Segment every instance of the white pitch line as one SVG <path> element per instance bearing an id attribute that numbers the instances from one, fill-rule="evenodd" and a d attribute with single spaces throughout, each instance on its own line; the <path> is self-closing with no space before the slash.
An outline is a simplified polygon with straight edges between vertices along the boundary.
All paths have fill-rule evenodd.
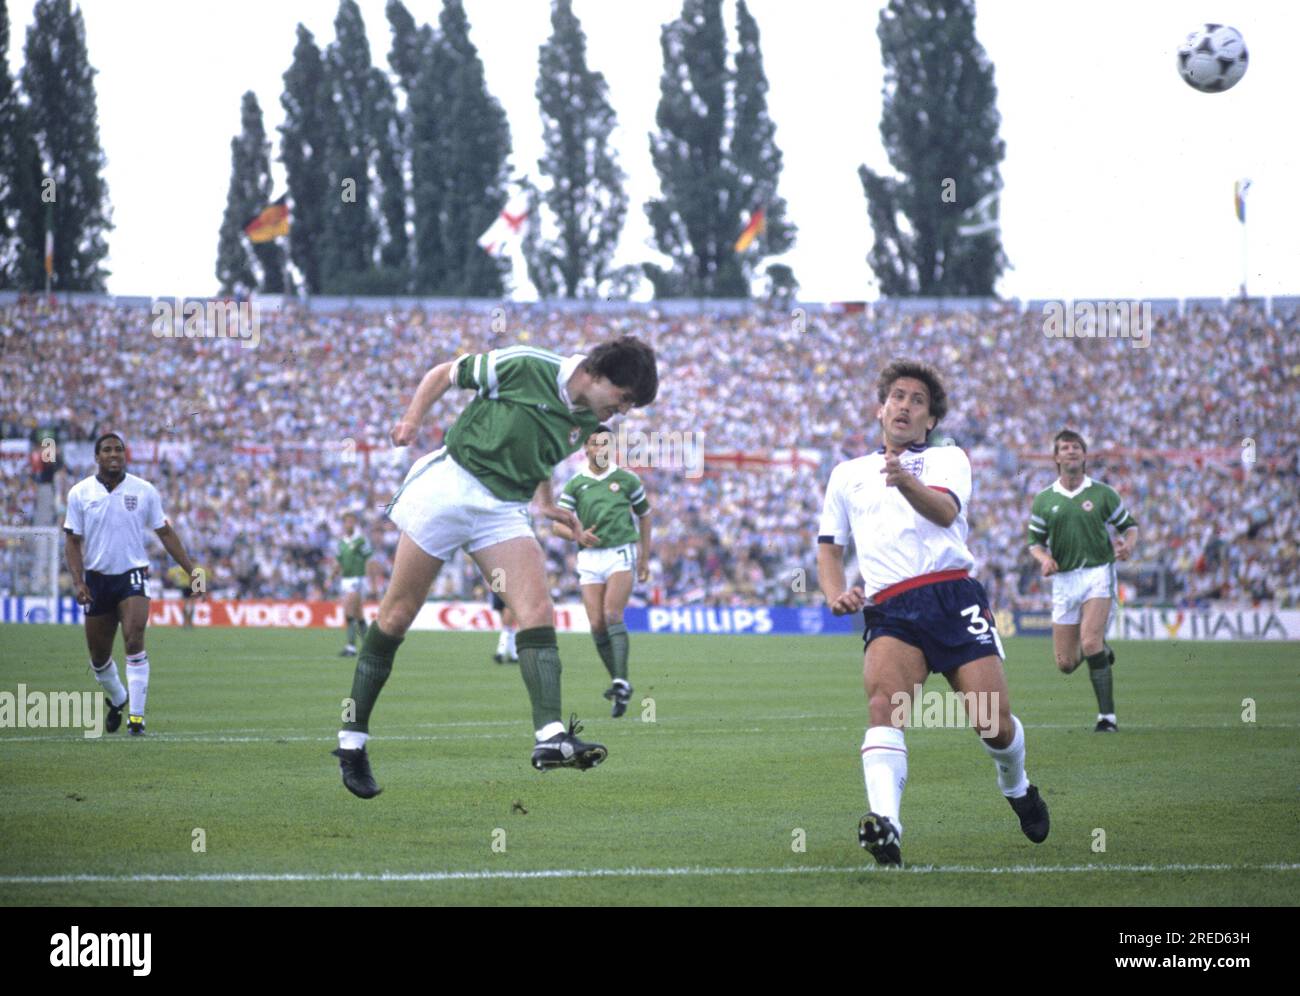
<path id="1" fill-rule="evenodd" d="M 819 866 L 756 868 L 683 867 L 645 868 L 551 869 L 511 871 L 358 872 L 342 873 L 239 873 L 99 875 L 85 874 L 30 876 L 0 876 L 0 885 L 121 884 L 194 883 L 198 884 L 309 882 L 435 883 L 463 881 L 511 881 L 619 878 L 730 877 L 777 875 L 863 874 L 882 875 L 931 875 L 935 874 L 988 875 L 1119 873 L 1143 874 L 1158 873 L 1269 871 L 1300 871 L 1300 863 L 1273 863 L 1269 864 L 1205 864 L 1018 866 L 985 867 L 973 866 L 916 866 L 894 869 L 872 866 Z"/>
<path id="2" fill-rule="evenodd" d="M 333 742 L 336 736 L 286 736 L 273 733 L 261 736 L 238 736 L 228 735 L 239 731 L 215 731 L 208 733 L 155 733 L 148 736 L 148 740 L 175 743 L 222 743 Z M 374 735 L 375 742 L 394 741 L 445 741 L 487 739 L 521 739 L 527 736 L 526 730 L 515 733 L 452 733 L 441 735 L 389 734 L 381 732 Z M 85 738 L 79 733 L 11 736 L 0 734 L 0 744 L 36 742 L 81 742 L 86 739 L 121 740 L 131 739 L 105 734 L 99 738 Z M 1244 728 L 1248 724 L 1234 723 L 1186 725 L 1172 726 L 1128 723 L 1122 729 L 1165 732 Z M 746 727 L 718 728 L 714 726 L 708 729 L 709 733 L 720 736 L 737 735 L 767 735 L 784 731 L 779 727 Z M 664 723 L 640 724 L 635 722 L 629 725 L 634 728 L 640 725 L 658 727 L 666 732 L 698 735 L 699 725 L 669 721 Z M 850 725 L 822 727 L 799 726 L 798 733 L 848 733 L 857 728 Z M 1086 724 L 1026 724 L 1025 728 L 1031 730 L 1090 730 Z M 1257 731 L 1300 728 L 1300 724 L 1269 723 L 1252 726 Z M 479 724 L 462 724 L 467 727 L 522 726 L 516 722 L 494 722 Z M 966 732 L 969 727 L 953 727 L 956 732 Z M 435 724 L 416 724 L 418 728 Z"/>
<path id="3" fill-rule="evenodd" d="M 147 740 L 177 744 L 200 743 L 273 743 L 286 742 L 337 743 L 337 735 L 319 736 L 235 736 L 191 734 L 149 734 Z M 528 736 L 526 732 L 518 734 L 467 734 L 429 735 L 388 735 L 375 738 L 376 742 L 383 741 L 450 741 L 488 739 L 524 739 Z M 96 740 L 129 742 L 131 738 L 105 734 L 98 738 L 85 738 L 79 735 L 49 735 L 0 737 L 0 745 L 11 742 L 81 742 L 85 740 Z"/>

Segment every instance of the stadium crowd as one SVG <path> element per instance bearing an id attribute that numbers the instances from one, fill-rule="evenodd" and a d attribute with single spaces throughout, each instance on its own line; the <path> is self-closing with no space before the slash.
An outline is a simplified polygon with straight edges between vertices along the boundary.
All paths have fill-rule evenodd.
<path id="1" fill-rule="evenodd" d="M 1148 349 L 1125 339 L 1050 339 L 1034 308 L 916 314 L 755 309 L 744 316 L 670 315 L 645 306 L 583 314 L 518 303 L 493 310 L 259 311 L 259 340 L 157 337 L 145 306 L 31 301 L 0 305 L 0 438 L 71 443 L 118 430 L 132 449 L 128 469 L 158 486 L 167 512 L 218 590 L 243 597 L 333 598 L 330 558 L 344 510 L 360 511 L 385 568 L 397 537 L 382 511 L 413 459 L 436 446 L 469 396 L 453 390 L 434 407 L 415 446 L 393 451 L 386 435 L 427 367 L 457 354 L 524 342 L 572 354 L 625 332 L 645 337 L 658 352 L 662 385 L 655 405 L 627 416 L 626 429 L 702 441 L 705 453 L 762 456 L 795 448 L 816 458 L 798 463 L 690 472 L 676 451 L 650 452 L 667 466 L 639 467 L 655 513 L 651 581 L 638 594 L 664 604 L 816 603 L 815 542 L 824 483 L 834 463 L 878 447 L 875 376 L 891 358 L 909 355 L 935 364 L 946 378 L 951 410 L 936 434 L 966 448 L 975 468 L 970 543 L 995 608 L 1046 608 L 1049 590 L 1026 551 L 1025 529 L 1031 497 L 1054 480 L 1049 441 L 1058 428 L 1075 427 L 1089 442 L 1089 474 L 1116 487 L 1141 525 L 1138 553 L 1122 573 L 1135 595 L 1181 603 L 1215 599 L 1300 604 L 1296 426 L 1300 416 L 1300 318 L 1237 305 L 1156 318 Z M 53 474 L 11 447 L 5 455 L 0 520 L 6 525 L 60 524 L 68 487 L 95 469 L 87 456 Z M 558 597 L 576 597 L 575 549 L 539 524 Z M 469 559 L 458 556 L 435 584 L 435 596 L 466 597 L 483 591 Z M 557 490 L 580 463 L 569 462 L 557 476 Z M 154 577 L 162 577 L 163 551 L 155 545 Z M 40 502 L 40 487 L 53 488 L 53 501 Z"/>

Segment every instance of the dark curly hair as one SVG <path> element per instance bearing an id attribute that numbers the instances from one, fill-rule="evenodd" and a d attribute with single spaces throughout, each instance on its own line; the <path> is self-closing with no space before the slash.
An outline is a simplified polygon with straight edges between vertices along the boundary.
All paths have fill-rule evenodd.
<path id="1" fill-rule="evenodd" d="M 589 374 L 605 378 L 618 387 L 631 390 L 634 395 L 633 407 L 644 407 L 652 403 L 657 396 L 658 382 L 656 357 L 652 347 L 633 336 L 626 335 L 616 339 L 602 343 L 588 354 L 582 365 Z"/>
<path id="2" fill-rule="evenodd" d="M 125 443 L 122 437 L 117 432 L 105 432 L 95 440 L 93 452 L 96 457 L 99 453 L 102 445 L 107 439 L 115 439 L 125 448 Z"/>
<path id="3" fill-rule="evenodd" d="M 938 371 L 932 366 L 920 361 L 904 359 L 895 359 L 881 372 L 877 386 L 878 400 L 882 405 L 886 400 L 894 382 L 901 378 L 912 378 L 920 381 L 926 385 L 929 395 L 929 415 L 935 419 L 936 427 L 946 414 L 948 409 L 947 395 Z"/>

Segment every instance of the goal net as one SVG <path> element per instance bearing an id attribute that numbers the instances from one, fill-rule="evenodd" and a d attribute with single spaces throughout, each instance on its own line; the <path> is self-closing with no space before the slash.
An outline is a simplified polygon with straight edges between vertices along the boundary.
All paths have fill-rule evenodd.
<path id="1" fill-rule="evenodd" d="M 62 531 L 55 527 L 24 527 L 0 526 L 0 596 L 50 597 L 56 599 L 59 595 Z"/>

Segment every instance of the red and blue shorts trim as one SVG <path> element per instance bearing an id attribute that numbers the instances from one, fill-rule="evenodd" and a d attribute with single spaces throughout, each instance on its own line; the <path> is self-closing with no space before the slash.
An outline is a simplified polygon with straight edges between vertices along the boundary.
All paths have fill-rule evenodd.
<path id="1" fill-rule="evenodd" d="M 968 662 L 990 656 L 1005 657 L 983 586 L 963 569 L 922 575 L 884 589 L 875 595 L 874 603 L 864 609 L 864 646 L 883 636 L 890 636 L 921 650 L 930 673 L 946 673 Z"/>

